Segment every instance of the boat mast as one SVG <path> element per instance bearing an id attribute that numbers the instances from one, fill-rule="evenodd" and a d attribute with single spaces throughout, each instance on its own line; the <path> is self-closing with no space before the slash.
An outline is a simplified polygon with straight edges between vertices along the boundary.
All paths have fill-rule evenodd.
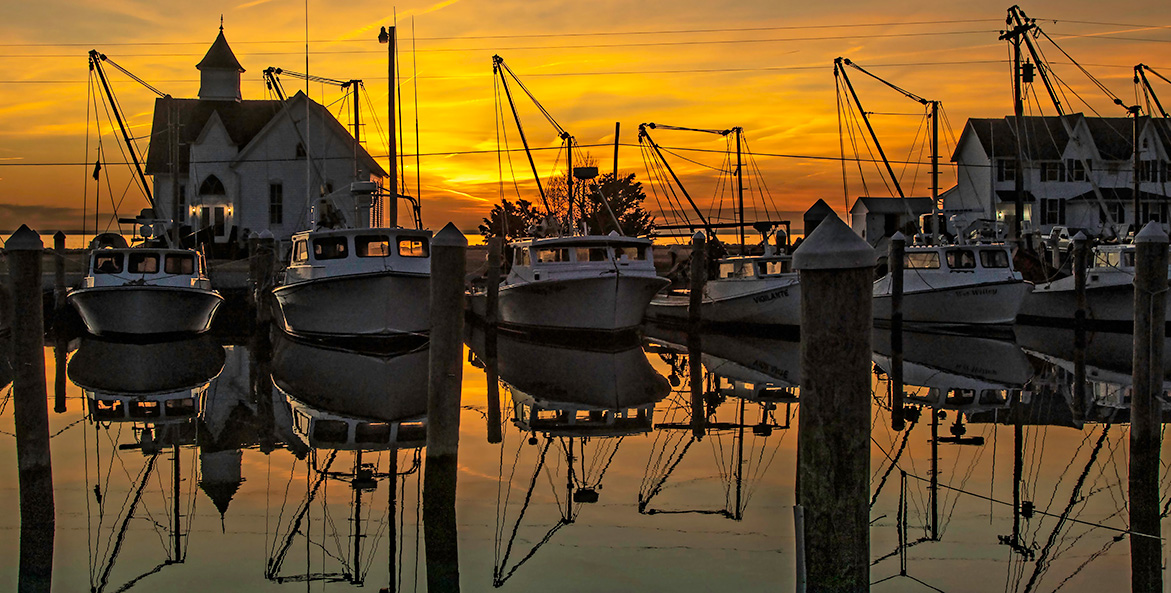
<path id="1" fill-rule="evenodd" d="M 740 255 L 743 256 L 745 248 L 745 241 L 744 222 L 745 224 L 744 211 L 743 179 L 742 160 L 742 127 L 737 126 L 733 128 L 736 138 L 736 147 L 737 165 L 736 170 L 738 190 L 738 213 L 740 226 L 739 233 Z"/>
<path id="2" fill-rule="evenodd" d="M 397 208 L 398 190 L 397 167 L 397 132 L 396 127 L 395 96 L 397 89 L 395 56 L 396 52 L 396 26 L 383 27 L 379 35 L 379 43 L 388 43 L 388 115 L 389 125 L 388 129 L 389 183 L 389 194 L 390 202 L 387 208 L 389 216 L 389 227 L 397 226 Z"/>
<path id="3" fill-rule="evenodd" d="M 934 99 L 931 103 L 932 137 L 931 142 L 932 213 L 933 245 L 940 245 L 939 202 L 939 148 L 938 144 L 939 122 L 939 101 Z"/>
<path id="4" fill-rule="evenodd" d="M 576 226 L 573 208 L 573 180 L 572 137 L 567 134 L 563 134 L 566 150 L 567 167 L 566 174 L 566 190 L 570 230 Z"/>

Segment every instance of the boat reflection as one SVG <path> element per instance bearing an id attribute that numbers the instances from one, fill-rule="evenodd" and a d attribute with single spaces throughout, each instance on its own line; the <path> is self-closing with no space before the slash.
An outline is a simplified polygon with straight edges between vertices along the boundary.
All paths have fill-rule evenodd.
<path id="1" fill-rule="evenodd" d="M 742 520 L 756 483 L 767 471 L 788 432 L 799 395 L 800 344 L 793 335 L 786 339 L 714 332 L 688 333 L 657 325 L 647 325 L 649 349 L 671 368 L 670 382 L 674 388 L 664 411 L 665 418 L 656 424 L 655 440 L 639 494 L 639 512 L 648 515 L 690 513 L 719 515 L 736 521 Z M 686 480 L 674 485 L 670 480 L 676 472 L 709 472 L 705 454 L 692 459 L 705 465 L 688 467 L 684 460 L 691 449 L 705 439 L 709 442 L 716 465 L 714 476 L 700 480 Z M 720 499 L 725 500 L 722 508 L 702 507 L 674 502 Z M 674 490 L 663 502 L 659 500 L 667 490 Z M 782 430 L 780 437 L 774 436 L 775 430 Z"/>
<path id="2" fill-rule="evenodd" d="M 363 586 L 383 539 L 390 543 L 388 557 L 404 563 L 398 551 L 404 536 L 398 529 L 400 478 L 405 496 L 407 476 L 418 482 L 422 448 L 426 441 L 426 409 L 429 351 L 425 339 L 402 342 L 406 348 L 374 351 L 360 349 L 360 345 L 337 342 L 327 346 L 278 334 L 274 341 L 271 368 L 274 393 L 287 409 L 283 416 L 292 424 L 280 430 L 295 440 L 290 446 L 302 461 L 306 487 L 295 503 L 288 489 L 280 507 L 267 509 L 275 524 L 265 569 L 265 579 L 277 582 L 335 582 Z M 313 533 L 306 525 L 329 520 L 329 507 L 343 502 L 349 509 L 349 535 L 346 539 Z M 384 481 L 387 493 L 386 504 L 373 503 L 373 494 Z M 328 481 L 347 484 L 341 497 L 329 495 Z M 339 451 L 353 457 L 348 469 L 340 469 Z M 306 552 L 306 545 L 326 551 L 322 557 Z M 388 582 L 393 584 L 396 579 L 393 560 Z M 285 566 L 304 566 L 303 570 L 289 569 Z M 299 539 L 305 545 L 293 545 Z"/>
<path id="3" fill-rule="evenodd" d="M 96 439 L 93 467 L 86 466 L 87 488 L 92 490 L 95 506 L 88 505 L 91 592 L 102 592 L 113 582 L 124 582 L 117 590 L 125 590 L 170 565 L 186 561 L 186 546 L 194 505 L 194 481 L 181 476 L 181 447 L 195 443 L 200 402 L 212 381 L 223 371 L 225 356 L 222 348 L 206 336 L 190 339 L 150 344 L 117 342 L 85 337 L 68 364 L 68 376 L 85 394 L 88 424 L 106 437 Z M 116 570 L 124 547 L 134 548 L 134 557 L 149 557 L 142 548 L 148 541 L 160 541 L 163 553 L 161 562 L 148 570 Z M 170 448 L 171 455 L 169 492 L 165 491 L 160 479 L 153 478 L 160 455 Z M 168 516 L 167 525 L 152 519 L 148 521 L 159 537 L 145 537 L 131 529 L 133 520 L 141 517 Z M 135 477 L 136 461 L 122 457 L 124 451 L 140 450 L 143 459 Z M 124 474 L 130 483 L 121 485 L 111 476 Z M 116 465 L 126 471 L 110 473 Z M 188 483 L 188 492 L 182 492 L 182 483 Z"/>
<path id="4" fill-rule="evenodd" d="M 590 350 L 577 345 L 572 334 L 567 334 L 557 343 L 534 340 L 521 336 L 473 327 L 470 338 L 472 350 L 485 365 L 490 381 L 497 377 L 507 395 L 504 420 L 518 429 L 515 440 L 502 435 L 503 447 L 512 452 L 502 453 L 499 470 L 496 560 L 493 575 L 493 587 L 500 587 L 563 527 L 575 523 L 584 505 L 599 502 L 603 481 L 625 437 L 651 432 L 654 406 L 670 392 L 668 381 L 654 370 L 636 337 L 628 336 L 593 344 Z M 532 521 L 534 491 L 547 485 L 558 515 L 528 552 L 515 561 L 513 551 L 518 541 L 533 541 L 522 533 L 526 519 Z M 525 488 L 523 497 L 512 493 L 517 475 L 531 474 L 528 480 L 517 480 L 516 489 Z M 531 473 L 520 468 L 532 465 Z M 539 479 L 543 473 L 550 479 Z"/>

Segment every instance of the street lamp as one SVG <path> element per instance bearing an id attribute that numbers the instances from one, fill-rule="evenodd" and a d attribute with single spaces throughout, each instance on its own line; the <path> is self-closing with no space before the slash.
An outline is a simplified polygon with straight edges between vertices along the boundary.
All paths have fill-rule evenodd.
<path id="1" fill-rule="evenodd" d="M 389 200 L 386 208 L 389 220 L 389 227 L 397 226 L 397 204 L 398 194 L 397 171 L 397 135 L 395 105 L 395 95 L 397 89 L 395 55 L 396 48 L 395 37 L 395 26 L 382 27 L 378 37 L 379 43 L 388 44 L 388 112 L 389 128 L 388 133 L 389 179 Z"/>

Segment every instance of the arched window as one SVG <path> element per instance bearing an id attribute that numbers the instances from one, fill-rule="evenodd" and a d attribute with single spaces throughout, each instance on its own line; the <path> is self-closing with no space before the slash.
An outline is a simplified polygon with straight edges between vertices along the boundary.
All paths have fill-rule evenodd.
<path id="1" fill-rule="evenodd" d="M 200 195 L 225 195 L 225 189 L 223 183 L 214 175 L 209 175 L 202 183 L 199 191 Z"/>

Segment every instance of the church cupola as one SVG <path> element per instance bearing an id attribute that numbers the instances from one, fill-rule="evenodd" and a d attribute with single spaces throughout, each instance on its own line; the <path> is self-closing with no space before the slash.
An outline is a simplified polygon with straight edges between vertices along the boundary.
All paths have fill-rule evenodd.
<path id="1" fill-rule="evenodd" d="M 200 71 L 201 84 L 198 96 L 202 100 L 216 100 L 237 101 L 241 100 L 241 74 L 245 71 L 237 59 L 226 41 L 221 23 L 219 34 L 205 56 L 196 66 Z"/>

